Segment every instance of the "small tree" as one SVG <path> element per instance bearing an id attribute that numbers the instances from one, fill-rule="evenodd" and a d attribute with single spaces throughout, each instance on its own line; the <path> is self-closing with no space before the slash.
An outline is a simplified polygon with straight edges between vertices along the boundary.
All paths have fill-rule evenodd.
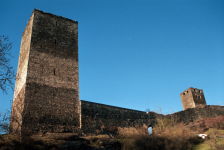
<path id="1" fill-rule="evenodd" d="M 15 75 L 13 69 L 13 68 L 10 64 L 10 60 L 12 57 L 10 50 L 11 50 L 12 44 L 9 40 L 8 37 L 3 35 L 2 37 L 0 34 L 0 88 L 3 92 L 7 94 L 8 87 L 11 87 L 13 90 L 13 80 L 15 79 Z M 0 111 L 0 132 L 3 132 L 8 133 L 9 131 L 10 111 L 7 111 L 3 113 L 4 112 Z"/>
<path id="2" fill-rule="evenodd" d="M 3 112 L 5 113 L 1 112 L 0 113 L 0 119 L 1 117 L 0 122 L 0 133 L 9 133 L 9 127 L 10 115 L 10 111 L 6 110 L 8 111 Z"/>
<path id="3" fill-rule="evenodd" d="M 4 36 L 0 36 L 0 88 L 3 92 L 7 94 L 7 87 L 10 86 L 13 90 L 13 80 L 15 79 L 15 75 L 13 69 L 13 68 L 10 64 L 10 60 L 12 57 L 10 50 L 11 50 L 12 44 L 11 42 L 10 44 L 8 37 L 3 35 Z"/>

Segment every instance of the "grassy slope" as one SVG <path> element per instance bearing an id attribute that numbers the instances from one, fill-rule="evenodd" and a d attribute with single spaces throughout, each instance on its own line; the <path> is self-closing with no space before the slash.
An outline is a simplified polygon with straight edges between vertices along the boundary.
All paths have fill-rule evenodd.
<path id="1" fill-rule="evenodd" d="M 211 138 L 209 139 L 204 141 L 204 142 L 193 147 L 193 150 L 209 150 L 218 149 L 223 150 L 224 148 L 224 138 L 217 138 L 217 136 L 224 136 L 224 130 L 219 130 L 211 128 L 212 129 L 210 129 L 204 133 L 208 134 Z"/>
<path id="2" fill-rule="evenodd" d="M 116 137 L 122 144 L 124 150 L 135 149 L 135 150 L 146 149 L 150 150 L 151 149 L 155 150 L 158 149 L 176 150 L 183 149 L 190 150 L 188 149 L 198 150 L 203 149 L 207 150 L 212 149 L 217 149 L 224 150 L 224 138 L 219 138 L 216 136 L 224 136 L 224 130 L 217 129 L 217 127 L 224 129 L 223 126 L 224 121 L 220 122 L 220 117 L 216 118 L 209 119 L 205 119 L 199 120 L 193 123 L 193 126 L 187 126 L 183 124 L 179 123 L 175 123 L 175 120 L 163 118 L 160 118 L 157 120 L 158 124 L 154 127 L 153 131 L 153 135 L 147 135 L 145 128 L 119 128 L 119 133 Z M 209 139 L 201 139 L 197 137 L 197 133 L 202 133 L 209 134 L 211 138 Z M 207 125 L 210 126 L 209 130 Z M 218 122 L 218 127 L 217 125 Z"/>

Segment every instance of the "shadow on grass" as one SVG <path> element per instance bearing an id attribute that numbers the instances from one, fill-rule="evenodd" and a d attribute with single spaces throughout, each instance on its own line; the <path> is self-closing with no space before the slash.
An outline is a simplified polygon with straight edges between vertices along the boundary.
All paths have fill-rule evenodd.
<path id="1" fill-rule="evenodd" d="M 122 142 L 122 146 L 124 150 L 163 150 L 187 150 L 192 148 L 193 146 L 203 142 L 203 140 L 198 138 L 199 137 L 194 137 L 183 139 L 174 138 L 170 139 L 166 137 L 157 136 L 153 135 L 143 135 L 139 136 L 133 137 L 131 141 L 129 140 L 125 140 Z"/>

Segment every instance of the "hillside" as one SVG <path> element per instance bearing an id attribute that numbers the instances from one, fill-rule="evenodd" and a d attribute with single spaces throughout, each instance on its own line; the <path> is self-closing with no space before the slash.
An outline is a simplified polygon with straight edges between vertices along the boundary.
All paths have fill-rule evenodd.
<path id="1" fill-rule="evenodd" d="M 45 149 L 49 150 L 70 149 L 90 150 L 111 149 L 117 149 L 128 150 L 132 149 L 139 150 L 145 149 L 148 150 L 165 149 L 169 150 L 180 149 L 204 149 L 202 150 L 211 149 L 224 149 L 224 116 L 218 116 L 216 117 L 206 118 L 185 124 L 181 123 L 176 123 L 174 119 L 160 118 L 157 119 L 157 123 L 154 127 L 152 136 L 147 134 L 147 126 L 140 127 L 120 128 L 116 129 L 115 127 L 108 135 L 93 135 L 83 136 L 73 133 L 47 133 L 38 135 L 34 135 L 29 137 L 19 137 L 18 135 L 6 134 L 0 136 L 0 149 L 3 150 L 14 149 L 12 150 L 21 149 L 31 149 L 38 150 Z M 201 139 L 196 135 L 200 133 L 208 134 L 211 138 Z"/>

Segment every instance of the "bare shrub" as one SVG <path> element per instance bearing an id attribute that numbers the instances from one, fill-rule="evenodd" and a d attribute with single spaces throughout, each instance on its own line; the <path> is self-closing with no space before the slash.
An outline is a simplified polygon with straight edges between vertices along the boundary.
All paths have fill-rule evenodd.
<path id="1" fill-rule="evenodd" d="M 206 120 L 205 125 L 210 128 L 223 129 L 224 129 L 224 116 L 220 116 L 222 115 L 216 117 L 212 117 Z"/>
<path id="2" fill-rule="evenodd" d="M 11 51 L 10 51 L 12 47 L 12 43 L 10 42 L 9 41 L 8 36 L 0 35 L 0 88 L 3 92 L 7 94 L 7 87 L 11 87 L 12 90 L 13 88 L 13 82 L 15 78 L 15 76 L 13 68 L 11 64 L 10 63 L 10 59 L 12 58 Z"/>
<path id="3" fill-rule="evenodd" d="M 10 116 L 10 112 L 11 111 L 7 110 L 4 112 L 0 112 L 0 134 L 1 132 L 8 133 L 9 133 L 9 126 Z"/>
<path id="4" fill-rule="evenodd" d="M 196 136 L 195 135 L 193 131 L 192 131 L 183 124 L 181 123 L 175 123 L 175 121 L 167 118 L 159 118 L 157 121 L 158 124 L 155 125 L 153 129 L 153 134 L 149 136 L 144 127 L 138 128 L 129 127 L 131 128 L 119 128 L 118 131 L 120 138 L 123 137 L 121 141 L 123 145 L 122 145 L 124 150 L 143 150 L 141 149 L 148 150 L 158 150 L 162 149 L 171 150 L 177 150 L 181 149 L 186 150 L 191 148 L 195 145 L 203 141 L 204 140 L 200 139 Z"/>
<path id="5" fill-rule="evenodd" d="M 109 129 L 109 133 L 114 134 L 114 135 L 118 132 L 118 128 L 115 126 L 111 126 Z"/>
<path id="6" fill-rule="evenodd" d="M 94 131 L 98 134 L 102 132 L 98 129 L 97 129 Z"/>
<path id="7" fill-rule="evenodd" d="M 136 136 L 147 135 L 147 131 L 145 127 L 145 126 L 141 127 L 125 127 L 123 128 L 119 127 L 118 130 L 118 136 L 124 138 L 124 137 L 127 138 L 132 138 Z"/>

